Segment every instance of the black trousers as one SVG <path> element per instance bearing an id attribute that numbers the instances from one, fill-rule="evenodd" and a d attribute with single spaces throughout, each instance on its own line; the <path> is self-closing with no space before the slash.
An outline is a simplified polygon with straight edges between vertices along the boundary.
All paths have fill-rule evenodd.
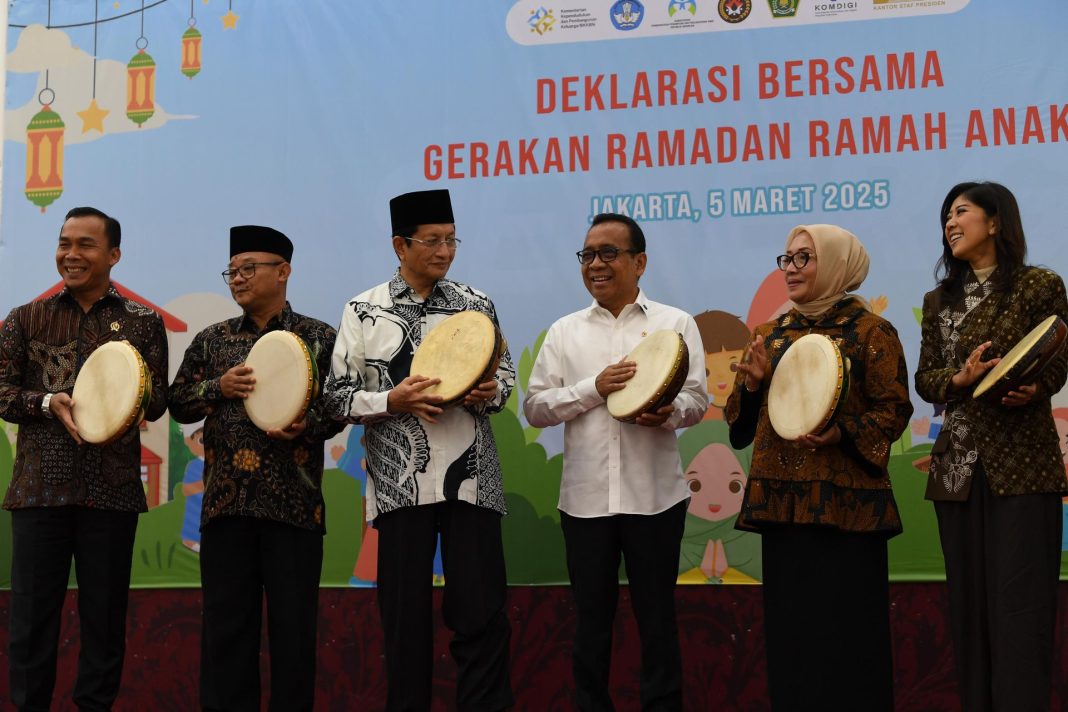
<path id="1" fill-rule="evenodd" d="M 80 710 L 110 710 L 119 691 L 125 648 L 125 630 L 133 544 L 137 523 L 137 513 L 100 510 L 82 507 L 56 507 L 12 510 L 12 593 L 10 613 L 10 683 L 12 704 L 23 712 L 47 711 L 50 707 L 55 681 L 62 606 L 68 584 L 72 557 L 76 568 L 81 645 L 73 700 Z"/>
<path id="2" fill-rule="evenodd" d="M 786 525 L 762 530 L 764 613 L 769 696 L 773 712 L 893 712 L 893 666 L 890 634 L 887 541 L 883 535 L 852 533 L 826 527 Z"/>
<path id="3" fill-rule="evenodd" d="M 432 601 L 433 562 L 437 540 L 440 533 L 445 586 L 442 612 L 445 624 L 454 634 L 449 648 L 457 667 L 457 710 L 498 710 L 514 705 L 510 682 L 509 663 L 510 625 L 505 613 L 506 579 L 499 513 L 457 500 L 428 505 L 406 507 L 378 516 L 374 523 L 379 533 L 378 576 L 378 600 L 384 634 L 388 683 L 387 710 L 420 711 L 430 710 L 433 654 Z"/>
<path id="4" fill-rule="evenodd" d="M 949 621 L 954 644 L 959 689 L 964 712 L 1035 712 L 1049 710 L 1051 702 L 1057 589 L 1061 557 L 1062 503 L 1058 493 L 999 497 L 991 493 L 981 464 L 977 466 L 968 501 L 935 503 L 949 591 Z"/>
<path id="5" fill-rule="evenodd" d="M 573 659 L 577 707 L 582 711 L 614 710 L 609 693 L 609 680 L 613 624 L 618 602 L 620 556 L 624 560 L 633 610 L 639 629 L 641 652 L 640 694 L 643 710 L 682 710 L 682 671 L 674 592 L 678 571 L 680 548 L 688 500 L 684 500 L 665 511 L 654 515 L 621 515 L 587 518 L 574 517 L 561 511 L 561 525 L 565 540 L 567 564 L 578 617 Z"/>
<path id="6" fill-rule="evenodd" d="M 200 559 L 204 610 L 201 647 L 201 704 L 205 710 L 260 712 L 260 686 L 259 664 L 263 602 L 266 595 L 271 687 L 269 710 L 281 712 L 311 711 L 315 692 L 317 610 L 324 537 L 318 532 L 267 520 L 238 516 L 213 519 L 202 530 Z"/>

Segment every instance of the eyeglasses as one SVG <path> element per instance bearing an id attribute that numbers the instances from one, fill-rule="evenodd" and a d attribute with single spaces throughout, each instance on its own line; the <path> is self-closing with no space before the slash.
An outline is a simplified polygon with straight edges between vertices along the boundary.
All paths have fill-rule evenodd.
<path id="1" fill-rule="evenodd" d="M 775 259 L 779 270 L 786 271 L 791 263 L 799 270 L 803 269 L 811 260 L 815 259 L 815 255 L 811 253 L 802 251 L 790 255 L 786 254 L 780 255 Z"/>
<path id="2" fill-rule="evenodd" d="M 620 254 L 624 252 L 637 255 L 638 251 L 631 249 L 622 250 L 612 246 L 606 246 L 596 250 L 586 249 L 579 251 L 575 253 L 580 263 L 586 265 L 591 264 L 595 257 L 600 257 L 601 261 L 606 263 L 614 261 Z"/>
<path id="3" fill-rule="evenodd" d="M 238 274 L 244 279 L 249 280 L 255 276 L 257 266 L 277 266 L 283 264 L 283 260 L 273 262 L 256 262 L 244 263 L 236 268 L 224 270 L 221 275 L 225 283 L 229 285 Z"/>
<path id="4" fill-rule="evenodd" d="M 443 243 L 449 251 L 454 251 L 461 243 L 460 239 L 453 237 L 442 239 L 426 240 L 422 240 L 412 237 L 408 237 L 407 240 L 419 243 L 423 245 L 432 251 L 436 251 Z"/>

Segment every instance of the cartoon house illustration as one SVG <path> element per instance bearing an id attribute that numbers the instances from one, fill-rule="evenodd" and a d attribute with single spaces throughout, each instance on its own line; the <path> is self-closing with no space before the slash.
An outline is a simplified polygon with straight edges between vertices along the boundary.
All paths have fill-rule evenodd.
<path id="1" fill-rule="evenodd" d="M 141 476 L 146 488 L 147 503 L 150 509 L 169 501 L 171 489 L 168 474 L 170 417 L 169 412 L 154 422 L 141 424 Z M 185 333 L 189 326 L 182 320 L 112 279 L 112 284 L 121 295 L 139 303 L 155 311 L 162 317 L 167 333 Z M 61 291 L 64 285 L 60 280 L 49 289 L 36 297 L 34 301 L 47 298 Z"/>

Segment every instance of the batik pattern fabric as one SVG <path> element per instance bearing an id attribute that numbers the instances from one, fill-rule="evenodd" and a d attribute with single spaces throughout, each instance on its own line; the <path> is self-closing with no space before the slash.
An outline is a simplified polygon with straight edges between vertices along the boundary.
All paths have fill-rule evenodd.
<path id="1" fill-rule="evenodd" d="M 313 398 L 305 417 L 306 429 L 293 440 L 270 437 L 250 420 L 242 399 L 223 397 L 220 378 L 233 367 L 243 364 L 258 338 L 276 329 L 292 332 L 305 342 L 320 374 L 327 372 L 336 334 L 333 328 L 318 320 L 293 312 L 289 303 L 260 330 L 247 314 L 215 324 L 197 334 L 187 349 L 170 391 L 172 416 L 180 423 L 191 423 L 204 419 L 204 490 L 201 514 L 201 527 L 220 516 L 243 516 L 270 520 L 325 533 L 325 505 L 322 492 L 324 442 L 344 427 L 326 413 L 322 394 Z"/>
<path id="2" fill-rule="evenodd" d="M 971 270 L 963 279 L 961 293 L 955 296 L 938 287 L 924 297 L 920 357 L 915 379 L 917 395 L 930 403 L 947 403 L 942 435 L 933 448 L 926 497 L 936 500 L 958 501 L 967 499 L 975 464 L 982 462 L 991 491 L 998 495 L 1068 492 L 1063 461 L 1051 409 L 1051 399 L 1063 386 L 1068 375 L 1068 350 L 1062 349 L 1035 381 L 1036 393 L 1025 406 L 1009 406 L 972 397 L 975 385 L 951 394 L 950 382 L 972 352 L 984 342 L 993 342 L 983 355 L 984 359 L 1000 358 L 1051 314 L 1068 321 L 1068 301 L 1062 279 L 1046 268 L 1027 267 L 1008 277 L 995 270 L 981 287 Z"/>
<path id="3" fill-rule="evenodd" d="M 514 385 L 515 371 L 506 348 L 494 378 L 499 386 L 493 398 L 476 406 L 459 405 L 446 409 L 432 424 L 407 413 L 389 414 L 387 407 L 388 392 L 410 375 L 412 356 L 429 331 L 448 317 L 471 309 L 487 315 L 499 329 L 496 312 L 489 296 L 467 285 L 447 279 L 439 280 L 425 300 L 409 285 L 397 271 L 391 280 L 354 297 L 345 307 L 326 385 L 328 407 L 333 416 L 345 422 L 364 424 L 369 479 L 366 500 L 367 520 L 399 508 L 452 500 L 464 501 L 505 514 L 506 508 L 500 460 L 488 416 L 503 409 Z"/>
<path id="4" fill-rule="evenodd" d="M 740 371 L 725 411 L 733 445 L 740 446 L 753 442 L 753 459 L 737 527 L 747 531 L 780 524 L 817 525 L 855 532 L 878 532 L 891 536 L 902 530 L 887 468 L 892 444 L 902 435 L 912 413 L 904 355 L 895 329 L 889 322 L 873 314 L 849 296 L 812 321 L 793 309 L 771 322 L 756 327 L 753 337 L 763 336 L 769 365 L 761 390 L 751 395 L 744 385 L 745 376 Z M 811 450 L 793 441 L 784 440 L 774 431 L 767 413 L 767 390 L 779 361 L 792 344 L 809 333 L 823 334 L 833 340 L 850 363 L 848 392 L 834 420 L 842 433 L 842 442 Z"/>
<path id="5" fill-rule="evenodd" d="M 66 288 L 47 298 L 15 308 L 0 327 L 0 417 L 19 426 L 11 483 L 2 505 L 7 509 L 35 507 L 78 506 L 128 512 L 147 512 L 147 501 L 141 474 L 140 430 L 135 424 L 111 443 L 78 445 L 58 419 L 45 417 L 40 408 L 45 393 L 71 393 L 82 365 L 97 348 L 112 341 L 127 341 L 139 352 L 148 369 L 152 391 L 144 416 L 152 422 L 165 413 L 168 395 L 167 373 L 168 353 L 167 336 L 161 316 L 147 306 L 122 296 L 111 284 L 106 293 L 85 312 Z"/>

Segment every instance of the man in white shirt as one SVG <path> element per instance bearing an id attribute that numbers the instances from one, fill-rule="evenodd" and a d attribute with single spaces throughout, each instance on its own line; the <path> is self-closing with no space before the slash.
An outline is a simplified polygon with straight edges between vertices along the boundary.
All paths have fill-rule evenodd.
<path id="1" fill-rule="evenodd" d="M 595 303 L 563 318 L 551 325 L 534 365 L 524 406 L 525 417 L 535 428 L 565 423 L 564 467 L 559 504 L 569 573 L 578 612 L 578 627 L 573 654 L 577 706 L 582 710 L 613 710 L 608 688 L 613 621 L 618 599 L 618 568 L 622 554 L 641 641 L 641 698 L 643 710 L 681 710 L 682 675 L 674 599 L 674 591 L 689 491 L 682 472 L 674 431 L 700 422 L 708 404 L 702 344 L 694 319 L 681 310 L 649 300 L 637 284 L 646 267 L 645 239 L 639 224 L 624 215 L 602 214 L 595 217 L 579 255 L 583 280 Z M 617 421 L 607 412 L 606 397 L 623 388 L 636 371 L 635 363 L 622 360 L 645 336 L 662 328 L 681 332 L 690 353 L 685 385 L 672 404 L 639 416 L 633 425 Z"/>
<path id="2" fill-rule="evenodd" d="M 400 264 L 390 280 L 352 298 L 344 309 L 325 391 L 335 418 L 364 425 L 368 479 L 366 500 L 367 516 L 378 532 L 378 599 L 386 647 L 387 710 L 428 710 L 432 701 L 432 568 L 439 535 L 445 579 L 442 613 L 446 625 L 455 633 L 449 648 L 458 668 L 456 692 L 458 710 L 498 710 L 514 705 L 509 668 L 510 625 L 505 613 L 506 578 L 500 522 L 506 508 L 501 466 L 488 416 L 503 409 L 514 383 L 515 372 L 507 348 L 493 377 L 471 389 L 461 404 L 444 410 L 441 396 L 426 391 L 441 381 L 411 372 L 412 355 L 432 328 L 457 312 L 476 310 L 498 323 L 491 298 L 470 286 L 445 278 L 459 247 L 449 191 L 442 189 L 406 193 L 390 200 L 393 248 Z"/>

